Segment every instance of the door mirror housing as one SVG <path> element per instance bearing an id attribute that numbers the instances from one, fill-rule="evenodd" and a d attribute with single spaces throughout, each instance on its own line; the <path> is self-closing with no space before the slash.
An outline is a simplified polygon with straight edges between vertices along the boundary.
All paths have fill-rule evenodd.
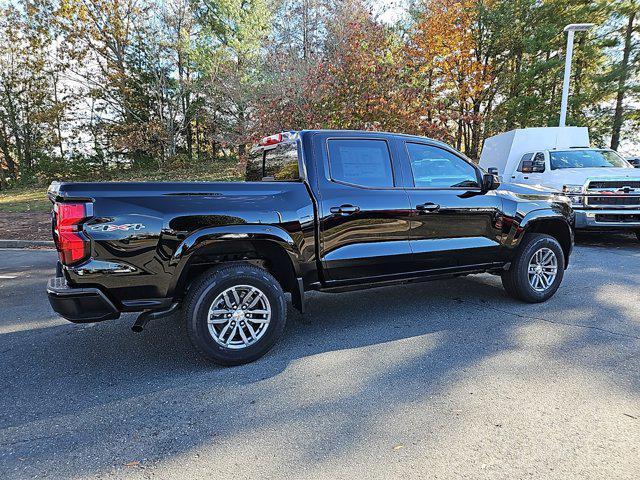
<path id="1" fill-rule="evenodd" d="M 541 173 L 545 172 L 545 165 L 544 160 L 529 160 L 527 161 L 523 161 L 521 167 L 521 173 Z"/>
<path id="2" fill-rule="evenodd" d="M 495 190 L 500 186 L 500 182 L 498 177 L 492 174 L 488 173 L 483 175 L 482 180 L 482 184 L 481 189 L 482 193 L 487 193 L 488 191 Z"/>

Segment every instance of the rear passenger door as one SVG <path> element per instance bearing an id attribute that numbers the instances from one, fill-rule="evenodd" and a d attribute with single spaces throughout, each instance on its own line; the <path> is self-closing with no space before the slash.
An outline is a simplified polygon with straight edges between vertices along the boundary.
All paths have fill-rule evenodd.
<path id="1" fill-rule="evenodd" d="M 495 262 L 500 252 L 501 220 L 502 200 L 493 190 L 483 194 L 480 187 L 480 170 L 456 152 L 441 145 L 409 141 L 404 141 L 407 162 L 412 179 L 407 187 L 412 209 L 410 240 L 416 261 L 416 267 L 422 270 L 467 268 L 472 266 Z"/>
<path id="2" fill-rule="evenodd" d="M 333 136 L 329 134 L 319 134 L 315 143 L 314 153 L 322 159 L 323 172 L 319 172 L 317 179 L 317 194 L 319 217 L 320 257 L 328 281 L 348 281 L 383 278 L 401 274 L 411 269 L 412 253 L 409 243 L 410 207 L 407 193 L 400 185 L 397 155 L 393 154 L 390 141 L 383 136 Z"/>

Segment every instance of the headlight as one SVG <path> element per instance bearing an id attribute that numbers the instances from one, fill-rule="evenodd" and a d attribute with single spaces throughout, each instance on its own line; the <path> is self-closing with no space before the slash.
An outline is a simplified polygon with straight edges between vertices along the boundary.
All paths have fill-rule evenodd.
<path id="1" fill-rule="evenodd" d="M 563 185 L 563 193 L 568 196 L 573 206 L 574 205 L 583 205 L 584 201 L 583 190 L 583 185 Z"/>

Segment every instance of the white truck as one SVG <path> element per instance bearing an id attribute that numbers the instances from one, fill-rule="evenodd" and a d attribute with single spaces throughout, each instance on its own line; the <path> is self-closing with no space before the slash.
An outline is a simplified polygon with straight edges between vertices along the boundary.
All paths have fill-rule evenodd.
<path id="1" fill-rule="evenodd" d="M 546 188 L 568 196 L 571 200 L 575 214 L 574 227 L 578 229 L 625 229 L 635 231 L 640 241 L 640 172 L 613 150 L 590 148 L 588 130 L 583 127 L 545 127 L 512 130 L 486 139 L 480 158 L 480 166 L 489 172 L 498 175 L 504 183 L 521 184 Z"/>

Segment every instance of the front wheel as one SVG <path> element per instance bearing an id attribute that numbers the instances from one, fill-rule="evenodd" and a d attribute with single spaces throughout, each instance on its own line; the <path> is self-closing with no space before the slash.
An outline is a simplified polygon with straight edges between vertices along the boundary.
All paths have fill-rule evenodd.
<path id="1" fill-rule="evenodd" d="M 235 264 L 214 269 L 202 275 L 190 289 L 186 300 L 185 319 L 187 333 L 193 345 L 206 358 L 222 365 L 239 365 L 253 361 L 264 355 L 276 342 L 284 330 L 286 319 L 286 308 L 284 294 L 278 281 L 266 270 L 247 264 Z"/>
<path id="2" fill-rule="evenodd" d="M 531 303 L 537 303 L 545 301 L 555 294 L 561 283 L 564 272 L 564 252 L 556 239 L 548 235 L 542 234 L 528 234 L 522 241 L 509 269 L 501 274 L 503 286 L 510 296 Z"/>

